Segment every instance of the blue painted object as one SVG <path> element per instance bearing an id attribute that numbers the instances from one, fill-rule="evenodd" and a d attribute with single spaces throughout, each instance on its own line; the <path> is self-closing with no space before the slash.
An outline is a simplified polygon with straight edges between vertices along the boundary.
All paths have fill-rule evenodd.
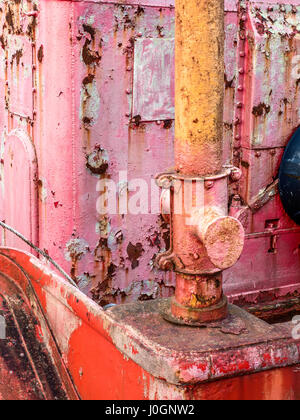
<path id="1" fill-rule="evenodd" d="M 284 153 L 279 173 L 279 190 L 281 199 L 285 210 L 290 217 L 300 226 L 300 129 L 299 127 L 291 139 Z"/>

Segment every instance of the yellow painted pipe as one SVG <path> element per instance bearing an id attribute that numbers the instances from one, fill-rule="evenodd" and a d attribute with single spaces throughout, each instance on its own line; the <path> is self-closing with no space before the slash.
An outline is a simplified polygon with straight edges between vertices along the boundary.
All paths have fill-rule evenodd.
<path id="1" fill-rule="evenodd" d="M 176 169 L 183 174 L 188 174 L 202 176 L 219 173 L 222 166 L 223 101 L 224 97 L 224 0 L 176 0 L 176 55 L 175 59 L 176 79 L 175 108 L 176 112 L 175 143 L 175 157 Z"/>

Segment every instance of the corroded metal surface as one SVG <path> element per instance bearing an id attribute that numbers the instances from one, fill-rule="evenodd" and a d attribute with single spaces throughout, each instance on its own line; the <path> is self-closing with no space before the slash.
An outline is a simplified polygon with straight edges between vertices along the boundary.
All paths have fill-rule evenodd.
<path id="1" fill-rule="evenodd" d="M 97 185 L 100 178 L 109 177 L 126 190 L 126 180 L 119 178 L 119 171 L 127 171 L 128 180 L 142 178 L 148 185 L 155 174 L 173 166 L 174 121 L 157 111 L 159 103 L 151 100 L 155 92 L 147 91 L 144 103 L 150 99 L 151 113 L 155 121 L 142 122 L 142 116 L 133 113 L 133 99 L 137 91 L 133 83 L 138 52 L 134 46 L 146 42 L 161 43 L 174 38 L 174 2 L 162 0 L 117 2 L 21 1 L 2 0 L 0 15 L 0 107 L 1 147 L 0 176 L 0 218 L 9 222 L 11 209 L 16 209 L 12 219 L 21 232 L 32 237 L 73 276 L 83 290 L 101 305 L 172 296 L 174 292 L 174 276 L 155 269 L 153 262 L 157 253 L 169 248 L 168 225 L 158 217 L 158 213 L 143 215 L 99 215 L 96 207 L 99 196 Z M 248 235 L 244 252 L 237 266 L 224 273 L 225 289 L 236 303 L 263 301 L 266 294 L 275 300 L 285 296 L 299 295 L 299 230 L 285 214 L 277 194 L 253 212 L 251 206 L 275 180 L 284 147 L 299 122 L 299 102 L 298 85 L 292 76 L 299 48 L 297 27 L 292 34 L 293 22 L 299 15 L 299 0 L 287 0 L 282 8 L 277 1 L 248 2 L 228 0 L 225 4 L 225 61 L 224 158 L 227 163 L 233 163 L 243 170 L 243 179 L 230 185 L 230 203 L 235 196 L 235 204 L 247 210 L 243 214 L 243 223 Z M 17 174 L 11 174 L 5 141 L 16 128 L 28 137 L 36 156 L 37 179 L 32 173 L 23 179 Z M 145 79 L 137 74 L 147 85 L 149 73 L 166 90 L 174 78 L 170 73 L 156 74 L 153 60 L 149 56 L 149 68 L 145 68 Z M 30 190 L 39 194 L 24 205 L 24 214 L 17 215 L 22 197 L 7 192 L 15 190 L 16 182 L 19 193 Z M 32 165 L 31 153 L 23 155 L 25 173 Z M 2 244 L 14 245 L 12 237 L 1 232 Z M 273 234 L 268 227 L 272 220 L 275 224 L 276 247 Z M 166 106 L 171 109 L 171 97 Z M 161 97 L 167 97 L 164 89 Z M 129 199 L 135 194 L 129 191 Z"/>
<path id="2" fill-rule="evenodd" d="M 12 249 L 0 249 L 1 271 L 13 277 L 31 304 L 39 298 L 41 309 L 46 312 L 50 327 L 56 338 L 64 364 L 70 373 L 78 392 L 83 399 L 210 399 L 207 393 L 214 388 L 217 392 L 214 398 L 223 399 L 229 396 L 229 391 L 226 384 L 236 384 L 231 397 L 238 395 L 236 387 L 245 382 L 245 388 L 239 394 L 241 398 L 249 398 L 265 399 L 282 396 L 291 399 L 299 397 L 299 373 L 294 365 L 299 364 L 299 341 L 292 338 L 292 323 L 269 325 L 234 306 L 229 307 L 232 320 L 228 328 L 216 328 L 196 329 L 189 327 L 170 324 L 161 317 L 160 310 L 167 303 L 163 300 L 123 305 L 104 311 L 81 292 L 66 282 L 33 256 Z M 48 346 L 49 334 L 38 306 L 32 305 L 33 313 L 41 323 L 39 334 L 44 343 Z M 213 384 L 206 384 L 207 379 L 224 379 Z M 224 384 L 222 393 L 219 384 Z M 243 379 L 238 379 L 239 375 L 245 375 Z M 34 289 L 28 286 L 30 281 Z M 19 266 L 24 267 L 21 272 Z"/>
<path id="3" fill-rule="evenodd" d="M 66 400 L 68 396 L 59 376 L 50 354 L 40 334 L 40 324 L 31 314 L 26 301 L 19 294 L 19 289 L 13 285 L 7 277 L 0 274 L 1 293 L 0 298 L 0 313 L 4 320 L 4 333 L 0 340 L 0 400 Z"/>

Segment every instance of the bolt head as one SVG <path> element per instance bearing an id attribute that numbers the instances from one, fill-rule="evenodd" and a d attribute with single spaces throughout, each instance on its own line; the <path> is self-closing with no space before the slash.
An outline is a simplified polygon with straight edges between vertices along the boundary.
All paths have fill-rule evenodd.
<path id="1" fill-rule="evenodd" d="M 233 168 L 233 170 L 231 172 L 230 176 L 233 182 L 234 180 L 235 182 L 240 180 L 242 176 L 242 170 L 239 168 Z M 239 199 L 239 196 L 238 197 Z"/>
<path id="2" fill-rule="evenodd" d="M 170 260 L 166 260 L 162 262 L 161 262 L 160 266 L 162 270 L 167 271 L 173 271 L 174 267 L 173 262 Z"/>
<path id="3" fill-rule="evenodd" d="M 205 189 L 208 190 L 212 189 L 214 185 L 214 181 L 212 180 L 207 180 L 206 182 L 205 180 L 204 186 L 205 184 Z"/>

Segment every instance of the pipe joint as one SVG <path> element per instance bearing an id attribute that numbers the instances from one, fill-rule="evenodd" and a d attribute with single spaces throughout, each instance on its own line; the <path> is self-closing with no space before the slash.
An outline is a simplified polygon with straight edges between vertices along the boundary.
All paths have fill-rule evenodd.
<path id="1" fill-rule="evenodd" d="M 160 269 L 175 271 L 177 280 L 175 296 L 171 303 L 172 315 L 188 322 L 205 322 L 210 313 L 212 321 L 218 320 L 220 316 L 225 317 L 227 312 L 227 301 L 224 297 L 222 289 L 222 271 L 234 265 L 240 257 L 244 246 L 244 230 L 242 224 L 235 218 L 228 215 L 228 186 L 232 173 L 236 173 L 232 167 L 227 167 L 221 172 L 213 176 L 203 177 L 194 177 L 176 173 L 157 175 L 158 185 L 163 189 L 161 197 L 161 212 L 166 222 L 170 224 L 170 249 L 158 255 L 156 263 Z M 211 188 L 206 188 L 209 181 Z"/>

